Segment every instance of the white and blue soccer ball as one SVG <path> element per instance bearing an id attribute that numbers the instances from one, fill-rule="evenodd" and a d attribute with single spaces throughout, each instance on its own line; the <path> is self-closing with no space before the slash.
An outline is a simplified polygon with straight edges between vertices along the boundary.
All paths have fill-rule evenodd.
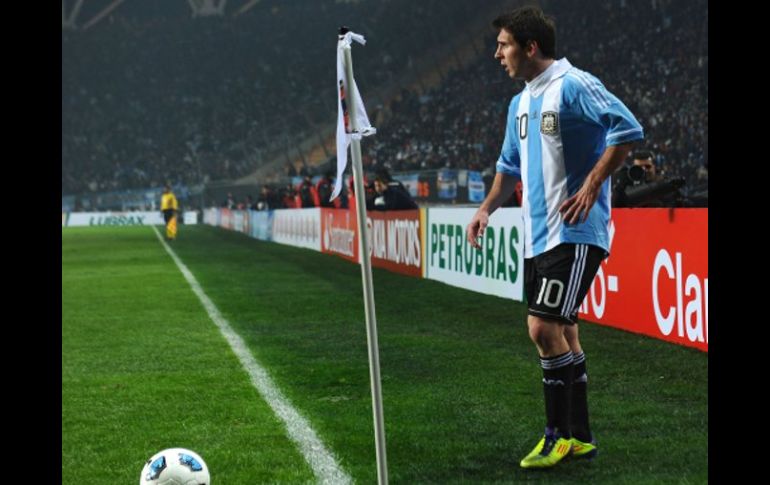
<path id="1" fill-rule="evenodd" d="M 210 477 L 208 468 L 201 456 L 190 450 L 182 448 L 171 448 L 160 451 L 147 460 L 140 476 L 140 485 L 210 485 Z"/>

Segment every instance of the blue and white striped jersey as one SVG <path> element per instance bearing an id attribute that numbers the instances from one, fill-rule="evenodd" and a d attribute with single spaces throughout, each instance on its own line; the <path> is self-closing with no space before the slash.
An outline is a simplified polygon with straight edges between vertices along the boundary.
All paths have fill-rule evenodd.
<path id="1" fill-rule="evenodd" d="M 609 252 L 608 228 L 610 212 L 611 182 L 609 178 L 603 183 L 599 198 L 590 211 L 587 221 L 569 225 L 565 224 L 558 209 L 563 202 L 577 192 L 607 146 L 622 144 L 643 138 L 643 130 L 636 118 L 620 100 L 608 91 L 596 77 L 571 65 L 567 58 L 554 62 L 512 99 L 509 108 L 505 137 L 500 157 L 496 165 L 497 172 L 512 175 L 522 180 L 523 189 L 522 208 L 525 229 L 524 246 L 524 258 L 530 258 L 549 250 L 561 243 L 581 243 L 599 246 Z"/>

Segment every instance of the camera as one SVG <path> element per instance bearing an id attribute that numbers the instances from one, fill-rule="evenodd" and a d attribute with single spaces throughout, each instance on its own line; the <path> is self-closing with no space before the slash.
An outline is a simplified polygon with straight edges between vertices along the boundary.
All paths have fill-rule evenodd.
<path id="1" fill-rule="evenodd" d="M 625 170 L 627 178 L 632 185 L 639 185 L 645 182 L 645 173 L 644 169 L 640 166 L 636 165 L 632 165 Z"/>
<path id="2" fill-rule="evenodd" d="M 616 174 L 617 179 L 612 196 L 612 206 L 617 207 L 675 207 L 680 196 L 679 189 L 685 185 L 685 180 L 681 176 L 657 181 L 647 182 L 644 168 L 634 165 L 619 170 Z"/>

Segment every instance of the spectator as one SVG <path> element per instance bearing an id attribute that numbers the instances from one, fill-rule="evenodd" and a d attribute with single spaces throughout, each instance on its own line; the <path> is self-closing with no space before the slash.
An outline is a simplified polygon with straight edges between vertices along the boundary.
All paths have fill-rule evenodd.
<path id="1" fill-rule="evenodd" d="M 645 183 L 656 182 L 662 180 L 662 176 L 657 173 L 656 165 L 653 161 L 652 152 L 642 150 L 640 151 L 636 151 L 633 156 L 633 160 L 632 165 L 640 167 L 644 170 Z"/>
<path id="2" fill-rule="evenodd" d="M 367 210 L 377 210 L 381 211 L 390 210 L 403 210 L 418 209 L 418 206 L 411 197 L 409 193 L 401 182 L 392 180 L 387 171 L 381 171 L 376 176 L 374 182 L 374 188 L 377 195 L 372 201 L 371 207 L 367 204 Z"/>
<path id="3" fill-rule="evenodd" d="M 231 209 L 231 210 L 236 208 L 236 204 L 234 199 L 232 193 L 228 192 L 227 197 L 223 203 L 222 206 L 224 208 Z"/>
<path id="4" fill-rule="evenodd" d="M 320 179 L 316 185 L 316 189 L 321 207 L 326 207 L 330 208 L 339 207 L 340 205 L 339 197 L 332 201 L 329 200 L 333 191 L 334 186 L 333 179 L 333 172 L 327 171 L 325 175 Z"/>
<path id="5" fill-rule="evenodd" d="M 262 185 L 260 196 L 258 199 L 254 207 L 255 210 L 272 210 L 284 207 L 279 196 L 274 191 L 270 185 Z"/>
<path id="6" fill-rule="evenodd" d="M 297 188 L 297 192 L 300 204 L 299 207 L 305 208 L 310 207 L 316 207 L 320 206 L 320 201 L 315 187 L 312 183 L 311 177 L 307 174 Z"/>
<path id="7" fill-rule="evenodd" d="M 297 190 L 291 184 L 287 184 L 282 191 L 281 196 L 283 203 L 284 208 L 302 208 L 301 203 L 297 194 Z"/>

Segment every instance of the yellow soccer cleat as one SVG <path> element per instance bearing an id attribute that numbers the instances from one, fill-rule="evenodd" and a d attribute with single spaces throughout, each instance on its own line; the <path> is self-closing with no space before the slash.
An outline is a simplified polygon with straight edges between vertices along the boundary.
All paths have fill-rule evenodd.
<path id="1" fill-rule="evenodd" d="M 595 440 L 591 440 L 591 442 L 583 442 L 573 437 L 570 441 L 572 445 L 571 456 L 577 458 L 593 459 L 597 455 L 598 451 L 597 444 Z"/>
<path id="2" fill-rule="evenodd" d="M 571 450 L 571 441 L 562 437 L 546 433 L 531 452 L 527 456 L 521 460 L 520 465 L 523 468 L 543 468 L 552 467 L 569 454 Z"/>

